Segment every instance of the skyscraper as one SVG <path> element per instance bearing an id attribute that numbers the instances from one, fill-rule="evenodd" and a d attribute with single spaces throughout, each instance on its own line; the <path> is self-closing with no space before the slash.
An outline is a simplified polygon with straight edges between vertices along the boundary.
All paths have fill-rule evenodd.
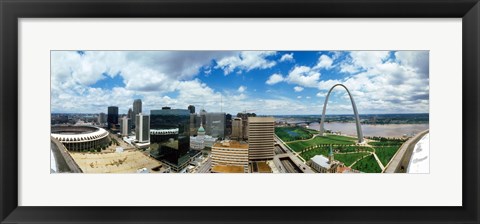
<path id="1" fill-rule="evenodd" d="M 131 122 L 129 118 L 125 116 L 121 118 L 120 127 L 122 136 L 128 136 L 130 134 L 131 130 L 131 125 L 130 127 L 131 123 L 130 125 Z"/>
<path id="2" fill-rule="evenodd" d="M 242 138 L 245 140 L 249 139 L 248 138 L 248 121 L 249 117 L 256 117 L 256 114 L 254 113 L 239 113 L 238 112 L 237 117 L 242 118 Z"/>
<path id="3" fill-rule="evenodd" d="M 142 114 L 143 113 L 138 113 L 140 114 L 136 115 L 136 120 L 137 126 L 135 130 L 136 136 L 136 140 L 138 140 L 140 142 L 146 142 L 150 141 L 150 117 Z"/>
<path id="4" fill-rule="evenodd" d="M 118 124 L 118 107 L 116 106 L 109 106 L 108 109 L 107 121 L 108 125 L 108 129 L 112 129 L 114 127 L 115 127 L 115 129 Z"/>
<path id="5" fill-rule="evenodd" d="M 142 103 L 141 99 L 135 99 L 133 103 L 133 114 L 135 117 L 140 113 L 142 113 Z M 135 128 L 137 126 L 136 121 L 134 124 Z"/>
<path id="6" fill-rule="evenodd" d="M 134 114 L 132 109 L 130 107 L 127 114 L 127 116 L 130 120 L 129 126 L 130 124 L 130 129 L 133 129 L 135 125 L 134 125 L 136 121 L 136 115 Z"/>
<path id="7" fill-rule="evenodd" d="M 232 122 L 232 130 L 231 139 L 238 140 L 238 141 L 243 140 L 243 133 L 242 122 L 242 118 L 234 118 Z"/>
<path id="8" fill-rule="evenodd" d="M 192 115 L 193 114 L 195 113 L 195 106 L 191 105 L 188 106 L 188 109 Z"/>
<path id="9" fill-rule="evenodd" d="M 173 171 L 179 171 L 186 167 L 190 159 L 189 155 L 187 154 L 190 149 L 190 111 L 185 109 L 164 109 L 160 110 L 151 110 L 150 115 L 150 126 L 153 132 L 162 134 L 163 133 L 168 133 L 170 137 L 168 139 L 164 138 L 152 138 L 152 143 L 158 143 L 159 146 L 158 151 L 158 155 L 151 155 L 156 158 L 165 162 L 171 167 Z"/>
<path id="10" fill-rule="evenodd" d="M 248 117 L 248 131 L 249 153 L 249 160 L 260 160 L 273 159 L 274 153 L 274 123 L 275 121 L 273 117 Z"/>
<path id="11" fill-rule="evenodd" d="M 225 117 L 225 136 L 230 136 L 232 132 L 232 115 L 227 113 Z"/>
<path id="12" fill-rule="evenodd" d="M 224 138 L 225 136 L 225 120 L 226 116 L 225 113 L 221 112 L 216 112 L 218 113 L 207 113 L 206 116 L 206 123 L 205 128 L 207 136 L 208 135 L 219 138 Z"/>
<path id="13" fill-rule="evenodd" d="M 98 123 L 101 125 L 105 124 L 107 122 L 107 118 L 106 114 L 102 112 L 102 113 L 99 114 L 98 119 Z M 68 119 L 67 120 L 68 122 Z"/>
<path id="14" fill-rule="evenodd" d="M 196 120 L 200 120 L 200 117 L 196 115 L 198 114 L 192 113 L 190 113 L 190 135 L 192 136 L 197 135 L 197 128 L 196 124 L 200 122 Z"/>

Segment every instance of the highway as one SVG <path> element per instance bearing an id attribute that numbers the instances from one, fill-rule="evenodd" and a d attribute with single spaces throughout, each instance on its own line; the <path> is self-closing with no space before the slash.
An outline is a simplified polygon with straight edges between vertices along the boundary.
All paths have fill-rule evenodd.
<path id="1" fill-rule="evenodd" d="M 296 158 L 300 159 L 303 163 L 307 163 L 306 162 L 300 155 L 299 157 L 299 153 L 292 150 L 277 136 L 275 134 L 274 137 L 275 143 L 279 145 L 283 150 L 284 151 L 289 154 L 293 154 Z M 286 149 L 288 150 L 285 150 Z"/>
<path id="2" fill-rule="evenodd" d="M 288 174 L 289 173 L 303 173 L 298 167 L 291 163 L 290 159 L 280 159 L 280 160 L 282 164 L 285 168 Z"/>

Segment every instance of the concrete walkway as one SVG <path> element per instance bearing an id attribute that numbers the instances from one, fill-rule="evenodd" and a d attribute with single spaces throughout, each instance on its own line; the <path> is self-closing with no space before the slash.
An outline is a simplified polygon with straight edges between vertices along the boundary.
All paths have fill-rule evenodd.
<path id="1" fill-rule="evenodd" d="M 392 160 L 388 163 L 385 170 L 383 171 L 386 173 L 393 173 L 400 172 L 400 170 L 402 166 L 402 162 L 409 153 L 410 156 L 416 144 L 423 136 L 429 132 L 428 128 L 427 130 L 421 132 L 416 135 L 405 142 L 397 152 L 394 156 Z M 403 168 L 406 169 L 406 167 Z"/>
<path id="2" fill-rule="evenodd" d="M 377 153 L 372 153 L 374 157 L 382 171 L 386 169 L 385 168 L 381 162 L 376 154 Z"/>

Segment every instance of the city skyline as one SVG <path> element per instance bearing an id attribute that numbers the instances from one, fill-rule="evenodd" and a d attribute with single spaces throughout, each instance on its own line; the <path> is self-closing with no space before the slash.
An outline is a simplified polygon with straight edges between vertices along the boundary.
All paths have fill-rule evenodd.
<path id="1" fill-rule="evenodd" d="M 203 108 L 210 112 L 224 112 L 234 114 L 245 110 L 259 114 L 278 115 L 301 114 L 320 114 L 322 105 L 328 90 L 334 84 L 341 83 L 349 87 L 357 103 L 359 113 L 364 114 L 397 113 L 428 113 L 429 93 L 429 84 L 428 51 L 280 51 L 276 52 L 254 51 L 52 51 L 51 72 L 51 113 L 97 113 L 104 112 L 108 106 L 118 106 L 120 114 L 126 114 L 135 99 L 141 99 L 144 113 L 166 106 L 184 109 L 193 104 L 198 111 Z M 330 97 L 327 114 L 352 114 L 351 106 L 345 91 L 333 91 Z"/>

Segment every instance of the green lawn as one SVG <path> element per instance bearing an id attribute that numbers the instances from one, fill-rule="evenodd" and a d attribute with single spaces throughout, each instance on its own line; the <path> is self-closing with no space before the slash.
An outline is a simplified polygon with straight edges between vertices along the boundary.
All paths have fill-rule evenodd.
<path id="1" fill-rule="evenodd" d="M 368 155 L 370 153 L 363 152 L 362 153 L 344 154 L 334 154 L 334 159 L 344 163 L 346 165 L 344 166 L 349 166 L 355 162 L 357 160 L 363 157 L 364 156 Z"/>
<path id="2" fill-rule="evenodd" d="M 385 141 L 383 142 L 369 142 L 369 145 L 376 146 L 400 146 L 402 145 L 404 141 Z"/>
<path id="3" fill-rule="evenodd" d="M 308 129 L 300 127 L 276 127 L 275 130 L 275 134 L 281 139 L 286 142 L 297 140 L 308 139 L 312 137 L 315 132 L 315 130 Z"/>
<path id="4" fill-rule="evenodd" d="M 333 148 L 335 151 L 338 150 L 341 152 L 355 152 L 364 151 L 373 152 L 374 149 L 370 147 L 358 146 L 353 146 L 347 145 L 349 146 L 334 146 Z"/>
<path id="5" fill-rule="evenodd" d="M 352 167 L 353 169 L 358 170 L 362 172 L 369 173 L 381 173 L 382 170 L 381 169 L 378 165 L 378 164 L 373 155 L 370 155 L 359 161 L 354 165 Z"/>
<path id="6" fill-rule="evenodd" d="M 323 146 L 325 147 L 322 147 L 311 150 L 304 152 L 299 155 L 307 161 L 308 161 L 313 157 L 316 155 L 322 155 L 327 156 L 329 151 L 329 147 Z"/>
<path id="7" fill-rule="evenodd" d="M 375 147 L 375 151 L 377 156 L 384 166 L 386 166 L 400 147 L 401 146 L 391 146 L 387 147 Z"/>
<path id="8" fill-rule="evenodd" d="M 356 138 L 349 137 L 336 135 L 327 135 L 325 136 L 318 136 L 313 139 L 305 141 L 299 141 L 295 142 L 287 143 L 290 148 L 295 151 L 299 152 L 308 147 L 314 146 L 317 145 L 331 145 L 329 144 L 338 145 L 354 145 L 356 141 Z"/>
<path id="9" fill-rule="evenodd" d="M 319 132 L 319 131 L 311 129 L 307 129 L 305 130 L 311 134 L 318 134 Z"/>

